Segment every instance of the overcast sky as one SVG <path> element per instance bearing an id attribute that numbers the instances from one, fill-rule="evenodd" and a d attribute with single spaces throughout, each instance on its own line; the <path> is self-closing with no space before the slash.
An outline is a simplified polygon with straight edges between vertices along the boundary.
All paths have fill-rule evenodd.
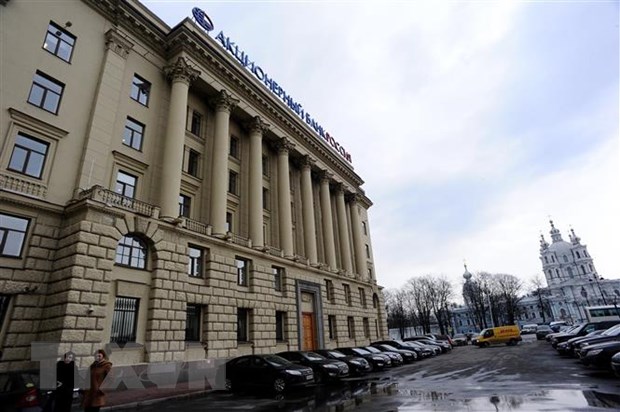
<path id="1" fill-rule="evenodd" d="M 265 2 L 143 1 L 157 15 L 172 27 L 190 15 L 194 5 L 203 9 L 214 22 L 213 38 L 221 31 L 250 56 L 351 153 L 355 170 L 363 179 L 365 192 L 374 203 L 370 211 L 370 227 L 378 283 L 389 288 L 399 287 L 412 277 L 425 274 L 444 274 L 460 289 L 464 258 L 471 272 L 511 273 L 527 281 L 542 271 L 539 256 L 539 239 L 541 231 L 549 242 L 549 215 L 567 242 L 571 225 L 587 246 L 599 274 L 605 278 L 620 278 L 618 237 L 620 233 L 619 55 L 619 9 L 617 1 L 529 2 L 355 2 Z"/>

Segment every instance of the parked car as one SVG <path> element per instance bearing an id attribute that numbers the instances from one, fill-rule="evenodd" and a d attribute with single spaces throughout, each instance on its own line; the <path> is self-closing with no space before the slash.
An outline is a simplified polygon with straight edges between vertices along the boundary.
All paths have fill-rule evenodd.
<path id="1" fill-rule="evenodd" d="M 606 330 L 602 331 L 599 335 L 591 337 L 585 337 L 572 342 L 573 352 L 574 356 L 580 356 L 580 351 L 587 346 L 620 339 L 620 323 Z M 569 343 L 572 339 L 568 341 Z"/>
<path id="2" fill-rule="evenodd" d="M 515 345 L 522 340 L 519 329 L 517 325 L 506 325 L 502 326 L 484 329 L 477 338 L 475 344 L 480 348 L 487 347 L 491 345 L 498 344 Z"/>
<path id="3" fill-rule="evenodd" d="M 596 330 L 604 330 L 609 328 L 619 323 L 620 323 L 620 320 L 609 320 L 611 321 L 589 322 L 580 324 L 569 332 L 566 332 L 555 335 L 551 338 L 551 344 L 555 349 L 559 343 L 566 341 L 577 336 L 584 336 L 589 333 Z"/>
<path id="4" fill-rule="evenodd" d="M 338 351 L 346 355 L 363 357 L 365 359 L 369 362 L 373 370 L 382 370 L 387 367 L 391 367 L 391 361 L 388 355 L 382 354 L 376 354 L 361 348 L 341 347 L 343 348 L 337 348 Z"/>
<path id="5" fill-rule="evenodd" d="M 545 338 L 546 341 L 551 342 L 552 339 L 556 336 L 573 331 L 574 330 L 582 324 L 576 324 L 578 325 L 564 326 L 560 326 L 559 330 L 556 333 L 554 328 L 551 329 L 555 331 L 552 333 L 548 334 Z"/>
<path id="6" fill-rule="evenodd" d="M 548 325 L 538 325 L 536 329 L 536 336 L 537 340 L 543 340 L 548 334 L 553 333 L 553 329 Z"/>
<path id="7" fill-rule="evenodd" d="M 455 345 L 452 339 L 449 335 L 431 334 L 424 335 L 430 338 L 435 341 L 448 343 L 451 347 L 455 346 Z"/>
<path id="8" fill-rule="evenodd" d="M 327 358 L 342 361 L 348 364 L 350 373 L 360 376 L 365 374 L 371 371 L 372 367 L 370 363 L 364 357 L 358 356 L 347 355 L 343 353 L 336 350 L 331 350 L 324 349 L 320 350 L 315 350 L 315 352 Z"/>
<path id="9" fill-rule="evenodd" d="M 611 367 L 617 377 L 620 377 L 620 353 L 616 353 L 611 359 Z"/>
<path id="10" fill-rule="evenodd" d="M 466 335 L 464 334 L 455 334 L 451 341 L 453 341 L 455 346 L 465 346 L 468 344 L 468 340 Z"/>
<path id="11" fill-rule="evenodd" d="M 521 334 L 535 334 L 538 326 L 537 324 L 525 324 L 521 329 Z"/>
<path id="12" fill-rule="evenodd" d="M 611 341 L 593 345 L 589 345 L 586 349 L 582 349 L 580 360 L 583 364 L 600 368 L 604 368 L 606 369 L 611 367 L 611 360 L 614 355 L 620 352 L 620 341 Z"/>
<path id="13" fill-rule="evenodd" d="M 445 353 L 449 350 L 451 350 L 451 346 L 445 342 L 437 341 L 432 339 L 425 336 L 411 336 L 413 337 L 408 337 L 404 339 L 405 342 L 409 342 L 414 341 L 420 342 L 432 347 L 436 347 L 439 349 L 439 353 Z"/>
<path id="14" fill-rule="evenodd" d="M 313 352 L 303 351 L 287 351 L 276 354 L 294 363 L 312 368 L 314 372 L 314 378 L 315 382 L 319 383 L 330 380 L 337 380 L 349 376 L 349 366 L 344 362 L 325 358 L 325 357 Z"/>
<path id="15" fill-rule="evenodd" d="M 565 326 L 570 326 L 565 322 L 567 321 L 551 321 L 549 325 L 551 329 L 555 332 L 559 332 L 562 327 Z"/>
<path id="16" fill-rule="evenodd" d="M 233 391 L 242 387 L 267 386 L 277 393 L 281 393 L 291 387 L 307 385 L 314 382 L 314 374 L 312 368 L 295 364 L 279 356 L 273 355 L 247 355 L 232 359 L 225 364 L 225 370 L 226 376 L 225 380 L 227 389 Z"/>
<path id="17" fill-rule="evenodd" d="M 573 354 L 573 346 L 575 342 L 579 342 L 584 339 L 588 339 L 600 335 L 604 330 L 595 330 L 583 336 L 577 336 L 566 341 L 559 343 L 556 347 L 556 349 L 560 355 L 569 356 Z"/>
<path id="18" fill-rule="evenodd" d="M 403 342 L 403 345 L 409 349 L 416 351 L 419 359 L 422 359 L 434 356 L 436 355 L 436 349 L 439 350 L 439 348 L 431 347 L 420 342 L 412 341 L 407 342 Z"/>
<path id="19" fill-rule="evenodd" d="M 391 362 L 391 366 L 393 367 L 402 365 L 404 362 L 402 355 L 396 352 L 387 351 L 383 351 L 375 347 L 371 346 L 368 346 L 364 347 L 360 347 L 372 353 L 379 354 L 384 354 L 388 356 L 390 358 Z"/>
<path id="20" fill-rule="evenodd" d="M 3 411 L 10 412 L 16 412 L 24 410 L 40 411 L 48 400 L 43 391 L 39 390 L 39 370 L 22 370 L 20 371 L 9 371 L 0 373 L 0 403 Z"/>
<path id="21" fill-rule="evenodd" d="M 397 353 L 401 355 L 405 363 L 411 363 L 418 359 L 417 353 L 412 349 L 399 349 L 387 344 L 374 344 L 371 346 L 375 347 L 383 352 L 393 352 Z"/>

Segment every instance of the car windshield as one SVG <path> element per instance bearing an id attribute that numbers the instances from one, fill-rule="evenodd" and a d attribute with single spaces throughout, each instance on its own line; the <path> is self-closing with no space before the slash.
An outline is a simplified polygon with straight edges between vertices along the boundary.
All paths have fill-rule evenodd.
<path id="1" fill-rule="evenodd" d="M 383 345 L 382 346 L 382 347 L 391 351 L 396 351 L 399 350 L 394 347 L 390 345 L 385 344 Z"/>
<path id="2" fill-rule="evenodd" d="M 291 362 L 279 356 L 275 355 L 271 355 L 267 356 L 264 356 L 263 359 L 267 362 L 273 366 L 279 367 L 280 366 L 286 366 L 291 364 Z"/>
<path id="3" fill-rule="evenodd" d="M 370 351 L 364 349 L 358 348 L 352 348 L 351 350 L 356 353 L 362 355 L 366 355 L 370 354 Z"/>
<path id="4" fill-rule="evenodd" d="M 307 359 L 312 360 L 323 360 L 326 358 L 314 352 L 307 352 L 304 354 Z"/>
<path id="5" fill-rule="evenodd" d="M 380 353 L 382 352 L 378 349 L 374 347 L 368 346 L 370 347 L 365 347 L 366 350 L 373 353 Z"/>
<path id="6" fill-rule="evenodd" d="M 329 351 L 330 356 L 331 356 L 335 358 L 344 358 L 347 356 L 342 353 L 337 351 Z"/>
<path id="7" fill-rule="evenodd" d="M 609 336 L 615 336 L 620 334 L 620 324 L 618 324 L 613 326 L 601 333 L 602 335 Z"/>

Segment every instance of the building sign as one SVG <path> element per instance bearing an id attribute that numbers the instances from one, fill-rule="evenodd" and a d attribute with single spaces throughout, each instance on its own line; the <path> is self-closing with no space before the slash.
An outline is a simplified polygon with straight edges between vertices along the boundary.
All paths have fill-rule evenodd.
<path id="1" fill-rule="evenodd" d="M 249 55 L 220 31 L 215 38 L 225 50 L 229 52 L 241 65 L 249 71 L 260 81 L 291 110 L 323 139 L 330 146 L 341 156 L 350 163 L 352 163 L 351 155 L 327 131 L 312 117 L 310 113 L 306 112 L 302 105 L 298 102 L 289 94 L 257 64 L 250 59 Z M 194 17 L 199 25 L 207 31 L 211 31 L 214 27 L 209 17 L 200 8 L 194 8 L 193 13 Z"/>

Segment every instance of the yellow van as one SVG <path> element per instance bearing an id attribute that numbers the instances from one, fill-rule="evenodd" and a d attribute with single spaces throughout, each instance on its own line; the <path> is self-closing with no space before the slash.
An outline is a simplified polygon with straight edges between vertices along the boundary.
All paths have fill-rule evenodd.
<path id="1" fill-rule="evenodd" d="M 522 340 L 520 331 L 518 325 L 507 325 L 505 326 L 495 327 L 482 330 L 476 340 L 475 344 L 480 348 L 489 346 L 493 344 L 500 344 L 515 345 Z"/>

